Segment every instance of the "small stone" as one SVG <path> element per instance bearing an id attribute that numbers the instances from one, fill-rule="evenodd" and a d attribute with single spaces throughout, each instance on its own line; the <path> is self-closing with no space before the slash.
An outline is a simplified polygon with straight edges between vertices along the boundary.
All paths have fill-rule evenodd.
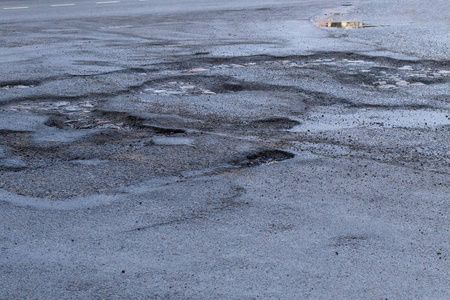
<path id="1" fill-rule="evenodd" d="M 53 105 L 58 107 L 70 105 L 70 102 L 65 101 L 62 101 L 54 103 L 55 104 Z"/>
<path id="2" fill-rule="evenodd" d="M 179 88 L 184 89 L 193 89 L 196 87 L 192 85 L 184 85 Z"/>
<path id="3" fill-rule="evenodd" d="M 425 84 L 421 82 L 413 82 L 415 83 L 411 83 L 410 86 L 424 86 Z"/>
<path id="4" fill-rule="evenodd" d="M 216 95 L 216 93 L 209 90 L 203 90 L 202 93 L 205 94 L 212 95 Z"/>
<path id="5" fill-rule="evenodd" d="M 413 70 L 413 67 L 408 65 L 402 67 L 400 67 L 399 70 Z"/>
<path id="6" fill-rule="evenodd" d="M 93 108 L 94 106 L 93 104 L 89 102 L 86 102 L 82 104 L 81 103 L 80 107 L 85 108 Z"/>
<path id="7" fill-rule="evenodd" d="M 398 81 L 397 80 L 396 85 L 399 86 L 403 87 L 408 86 L 409 83 L 406 81 L 400 80 L 402 81 Z"/>
<path id="8" fill-rule="evenodd" d="M 373 83 L 375 85 L 385 85 L 388 83 L 385 81 L 378 81 Z"/>
<path id="9" fill-rule="evenodd" d="M 378 86 L 378 89 L 385 90 L 395 89 L 397 87 L 394 85 L 390 85 L 390 84 L 388 85 L 384 85 Z"/>
<path id="10" fill-rule="evenodd" d="M 183 91 L 167 91 L 166 94 L 171 95 L 183 95 L 186 93 Z"/>
<path id="11" fill-rule="evenodd" d="M 202 68 L 198 68 L 190 70 L 189 69 L 188 73 L 197 73 L 202 72 L 209 71 L 208 69 Z"/>
<path id="12" fill-rule="evenodd" d="M 167 93 L 167 90 L 153 90 L 154 93 L 158 94 Z"/>
<path id="13" fill-rule="evenodd" d="M 91 129 L 93 126 L 89 124 L 85 125 L 83 125 L 78 128 L 80 129 Z"/>
<path id="14" fill-rule="evenodd" d="M 82 110 L 80 107 L 74 106 L 69 106 L 65 108 L 65 110 L 70 112 L 74 112 Z"/>

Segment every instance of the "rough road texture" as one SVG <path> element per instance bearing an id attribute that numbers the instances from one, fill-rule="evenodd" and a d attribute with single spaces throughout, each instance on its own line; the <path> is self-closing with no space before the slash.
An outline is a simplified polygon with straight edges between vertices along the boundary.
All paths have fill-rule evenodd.
<path id="1" fill-rule="evenodd" d="M 396 1 L 369 1 L 349 3 L 330 1 L 282 1 L 275 5 L 265 1 L 247 4 L 204 1 L 188 7 L 179 1 L 167 7 L 162 3 L 120 3 L 100 9 L 86 0 L 53 16 L 46 0 L 35 2 L 23 2 L 33 13 L 1 11 L 0 139 L 0 299 L 25 299 L 249 299 L 262 298 L 285 299 L 362 299 L 449 298 L 449 260 L 450 88 L 448 41 L 427 21 L 431 18 L 448 29 L 448 22 L 440 13 L 448 4 L 441 1 L 433 8 L 417 1 Z M 315 23 L 358 21 L 371 25 L 360 29 L 319 28 Z M 75 9 L 91 8 L 90 15 Z M 4 6 L 19 6 L 13 1 L 6 1 Z M 422 45 L 433 42 L 433 52 Z"/>

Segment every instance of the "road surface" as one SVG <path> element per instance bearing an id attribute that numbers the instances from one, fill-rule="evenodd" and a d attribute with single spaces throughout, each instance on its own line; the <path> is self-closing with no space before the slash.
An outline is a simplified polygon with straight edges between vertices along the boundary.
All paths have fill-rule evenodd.
<path id="1" fill-rule="evenodd" d="M 0 299 L 449 299 L 449 234 L 450 114 L 449 110 L 450 76 L 447 1 L 373 1 L 227 1 L 207 0 L 183 1 L 8 0 L 0 2 Z"/>

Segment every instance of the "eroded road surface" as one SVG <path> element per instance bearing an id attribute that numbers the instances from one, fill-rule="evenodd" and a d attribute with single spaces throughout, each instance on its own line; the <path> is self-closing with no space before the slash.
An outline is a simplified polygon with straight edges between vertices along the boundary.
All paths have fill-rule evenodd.
<path id="1" fill-rule="evenodd" d="M 0 60 L 0 299 L 210 299 L 214 298 L 235 299 L 322 299 L 449 298 L 449 265 L 450 83 L 449 42 L 442 34 L 450 24 L 440 13 L 447 5 L 441 0 L 432 8 L 418 1 L 392 4 L 388 1 L 345 2 L 327 1 L 257 1 L 250 3 L 205 1 L 185 2 L 116 1 L 3 1 L 0 7 Z M 434 45 L 432 50 L 423 48 L 423 43 Z"/>

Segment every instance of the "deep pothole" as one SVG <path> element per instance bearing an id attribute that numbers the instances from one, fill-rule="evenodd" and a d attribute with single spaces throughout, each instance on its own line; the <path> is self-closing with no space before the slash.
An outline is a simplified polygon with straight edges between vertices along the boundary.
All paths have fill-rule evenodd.
<path id="1" fill-rule="evenodd" d="M 286 117 L 268 117 L 270 118 L 259 119 L 251 122 L 251 126 L 255 128 L 262 129 L 267 129 L 284 130 L 291 129 L 296 126 L 300 125 L 301 123 L 295 120 L 290 119 Z"/>
<path id="2" fill-rule="evenodd" d="M 290 159 L 294 158 L 295 156 L 294 154 L 286 151 L 280 150 L 272 150 L 268 149 L 266 150 L 262 150 L 257 152 L 251 153 L 243 157 L 232 162 L 232 164 L 241 167 L 255 167 L 260 165 L 273 163 L 275 162 L 279 162 Z"/>
<path id="3" fill-rule="evenodd" d="M 269 86 L 250 82 L 239 81 L 227 76 L 218 76 L 214 75 L 210 76 L 198 75 L 190 75 L 188 76 L 169 78 L 152 82 L 145 85 L 141 92 L 143 94 L 152 94 L 156 96 L 179 96 L 212 95 L 248 91 L 265 90 L 269 90 Z"/>

